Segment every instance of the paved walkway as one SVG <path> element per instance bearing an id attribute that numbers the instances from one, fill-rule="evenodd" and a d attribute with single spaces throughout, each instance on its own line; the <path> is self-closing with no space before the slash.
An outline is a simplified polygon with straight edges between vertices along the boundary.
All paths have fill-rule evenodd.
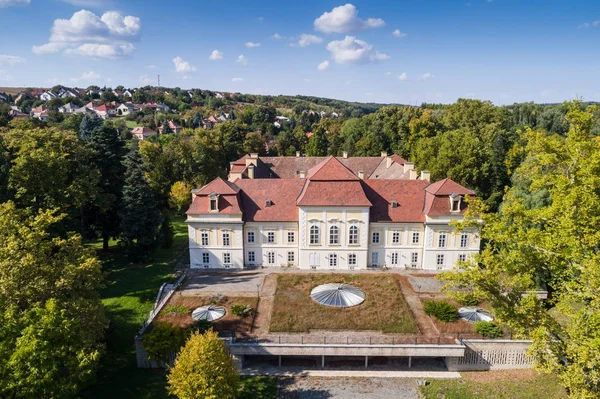
<path id="1" fill-rule="evenodd" d="M 241 370 L 241 375 L 254 376 L 258 375 L 292 377 L 294 376 L 317 377 L 355 377 L 378 378 L 419 378 L 442 379 L 457 379 L 461 378 L 460 372 L 440 371 L 389 371 L 349 370 L 322 370 L 278 368 L 274 367 L 272 368 L 246 368 Z"/>

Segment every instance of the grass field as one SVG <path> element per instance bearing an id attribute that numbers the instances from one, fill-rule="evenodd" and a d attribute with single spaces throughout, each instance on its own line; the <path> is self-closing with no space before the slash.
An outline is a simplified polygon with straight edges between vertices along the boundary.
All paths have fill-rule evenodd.
<path id="1" fill-rule="evenodd" d="M 558 380 L 554 375 L 539 374 L 533 370 L 508 370 L 506 371 L 474 372 L 461 372 L 462 379 L 456 380 L 431 380 L 429 385 L 420 388 L 423 397 L 427 399 L 483 399 L 535 399 L 539 398 L 550 399 L 565 399 L 569 397 L 560 385 Z"/>
<path id="2" fill-rule="evenodd" d="M 0 93 L 4 93 L 15 96 L 16 95 L 25 90 L 27 88 L 19 87 L 0 87 Z"/>
<path id="3" fill-rule="evenodd" d="M 275 332 L 303 332 L 312 329 L 339 330 L 379 330 L 390 333 L 417 333 L 417 327 L 409 307 L 405 301 L 398 282 L 398 276 L 393 274 L 371 275 L 363 274 L 359 275 L 299 274 L 277 276 L 277 286 L 271 318 L 270 331 Z M 326 307 L 318 304 L 310 298 L 310 291 L 316 286 L 325 283 L 346 283 L 354 285 L 364 290 L 367 295 L 364 304 L 345 309 Z"/>

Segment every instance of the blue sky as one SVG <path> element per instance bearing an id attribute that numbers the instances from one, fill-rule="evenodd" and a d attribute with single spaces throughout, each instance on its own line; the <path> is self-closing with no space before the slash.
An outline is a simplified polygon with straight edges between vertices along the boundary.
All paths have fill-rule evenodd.
<path id="1" fill-rule="evenodd" d="M 558 102 L 577 97 L 600 101 L 600 0 L 455 0 L 329 1 L 230 1 L 217 3 L 194 0 L 149 1 L 114 0 L 0 0 L 0 86 L 50 86 L 57 84 L 86 87 L 91 84 L 134 87 L 156 83 L 156 75 L 160 74 L 162 85 L 261 94 L 301 94 L 368 102 L 420 103 L 425 102 L 453 102 L 460 97 L 482 98 L 501 105 L 525 101 Z"/>

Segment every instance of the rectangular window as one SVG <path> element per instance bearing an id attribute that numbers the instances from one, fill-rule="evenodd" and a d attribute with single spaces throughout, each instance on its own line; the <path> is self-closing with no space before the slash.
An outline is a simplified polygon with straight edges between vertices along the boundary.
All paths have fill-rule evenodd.
<path id="1" fill-rule="evenodd" d="M 460 199 L 453 199 L 452 202 L 452 207 L 451 211 L 453 212 L 457 212 L 460 211 Z"/>
<path id="2" fill-rule="evenodd" d="M 273 265 L 275 264 L 275 252 L 271 252 L 273 251 L 267 253 L 268 264 Z"/>
<path id="3" fill-rule="evenodd" d="M 314 244 L 313 245 L 321 243 L 320 242 L 319 227 L 314 225 L 310 227 L 310 244 Z"/>
<path id="4" fill-rule="evenodd" d="M 349 254 L 348 257 L 348 265 L 351 266 L 355 266 L 357 263 L 357 258 L 356 254 Z"/>
<path id="5" fill-rule="evenodd" d="M 392 243 L 395 244 L 399 244 L 400 242 L 400 232 L 396 231 L 395 230 L 392 234 Z"/>
<path id="6" fill-rule="evenodd" d="M 329 267 L 331 268 L 335 268 L 337 267 L 337 263 L 338 257 L 337 259 L 337 254 L 330 254 L 329 257 Z"/>
<path id="7" fill-rule="evenodd" d="M 230 246 L 230 233 L 226 232 L 224 232 L 222 237 L 223 239 L 223 246 Z"/>
<path id="8" fill-rule="evenodd" d="M 291 251 L 287 253 L 287 261 L 291 263 L 295 262 L 295 252 Z"/>
<path id="9" fill-rule="evenodd" d="M 202 254 L 202 263 L 204 264 L 208 264 L 210 260 L 209 253 L 205 252 L 203 253 Z"/>
<path id="10" fill-rule="evenodd" d="M 217 211 L 217 199 L 210 199 L 210 211 Z"/>
<path id="11" fill-rule="evenodd" d="M 374 266 L 378 266 L 379 264 L 379 260 L 378 262 L 379 257 L 379 253 L 377 252 L 373 252 L 372 255 L 372 265 Z"/>
<path id="12" fill-rule="evenodd" d="M 463 248 L 467 248 L 468 244 L 468 238 L 469 238 L 467 233 L 463 233 L 462 235 L 461 233 L 460 243 L 460 247 Z"/>
<path id="13" fill-rule="evenodd" d="M 466 254 L 459 254 L 458 259 L 459 261 L 464 262 L 466 261 Z"/>
<path id="14" fill-rule="evenodd" d="M 438 243 L 438 247 L 441 248 L 445 248 L 446 246 L 446 233 L 441 233 L 439 234 Z"/>
<path id="15" fill-rule="evenodd" d="M 253 251 L 249 251 L 248 254 L 248 262 L 250 263 L 254 263 L 256 260 L 255 256 L 255 252 Z"/>
<path id="16" fill-rule="evenodd" d="M 372 243 L 375 244 L 379 244 L 380 242 L 380 233 L 378 232 L 373 232 L 372 235 Z"/>
<path id="17" fill-rule="evenodd" d="M 358 240 L 359 234 L 359 230 L 357 226 L 351 226 L 349 230 L 349 234 L 348 241 L 350 245 L 356 245 L 360 242 Z"/>
<path id="18" fill-rule="evenodd" d="M 339 243 L 339 229 L 337 226 L 333 226 L 330 228 L 330 232 L 329 239 L 330 245 L 338 245 Z"/>
<path id="19" fill-rule="evenodd" d="M 201 235 L 201 245 L 205 246 L 209 245 L 209 236 L 208 232 L 202 232 Z"/>
<path id="20" fill-rule="evenodd" d="M 436 260 L 436 264 L 438 267 L 438 269 L 441 269 L 441 266 L 443 266 L 445 262 L 445 255 L 443 254 L 437 254 Z"/>
<path id="21" fill-rule="evenodd" d="M 411 264 L 417 264 L 418 262 L 418 252 L 412 252 L 411 255 Z"/>
<path id="22" fill-rule="evenodd" d="M 247 234 L 247 242 L 250 243 L 254 243 L 255 241 L 255 232 L 253 231 L 248 231 Z"/>
<path id="23" fill-rule="evenodd" d="M 413 232 L 412 235 L 412 244 L 419 244 L 420 240 L 420 236 L 419 232 Z"/>
<path id="24" fill-rule="evenodd" d="M 287 234 L 287 242 L 290 243 L 294 243 L 295 241 L 295 232 L 293 231 L 288 231 Z"/>
<path id="25" fill-rule="evenodd" d="M 227 265 L 231 264 L 231 254 L 229 253 L 224 253 L 223 256 L 223 263 Z"/>
<path id="26" fill-rule="evenodd" d="M 275 232 L 271 231 L 270 231 L 268 232 L 267 233 L 267 242 L 270 243 L 275 243 Z"/>
<path id="27" fill-rule="evenodd" d="M 393 252 L 391 255 L 391 264 L 394 265 L 398 265 L 399 256 L 398 252 Z"/>

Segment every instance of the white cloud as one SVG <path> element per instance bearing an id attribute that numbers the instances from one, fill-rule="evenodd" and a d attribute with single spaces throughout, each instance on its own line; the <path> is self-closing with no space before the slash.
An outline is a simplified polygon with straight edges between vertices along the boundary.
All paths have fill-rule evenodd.
<path id="1" fill-rule="evenodd" d="M 22 63 L 26 61 L 22 58 L 17 56 L 5 55 L 0 55 L 0 66 L 11 66 L 11 67 Z"/>
<path id="2" fill-rule="evenodd" d="M 371 18 L 364 20 L 358 18 L 358 11 L 354 5 L 350 4 L 345 5 L 333 8 L 330 12 L 326 12 L 314 21 L 315 30 L 327 33 L 345 33 L 354 32 L 369 28 L 376 28 L 384 26 L 385 22 L 381 19 L 377 18 Z"/>
<path id="3" fill-rule="evenodd" d="M 273 39 L 277 39 L 276 40 L 282 39 L 282 36 L 277 33 L 276 33 L 270 37 Z"/>
<path id="4" fill-rule="evenodd" d="M 393 74 L 390 72 L 385 72 L 385 76 L 390 76 Z"/>
<path id="5" fill-rule="evenodd" d="M 99 74 L 93 71 L 88 71 L 90 72 L 81 73 L 83 74 L 79 77 L 75 77 L 70 79 L 70 81 L 75 83 L 88 82 L 97 82 L 101 77 Z"/>
<path id="6" fill-rule="evenodd" d="M 373 54 L 373 46 L 365 41 L 357 39 L 352 36 L 347 36 L 342 40 L 338 40 L 329 42 L 326 47 L 331 53 L 335 62 L 340 64 L 351 63 L 366 63 L 374 61 L 388 60 L 390 56 L 377 51 Z"/>
<path id="7" fill-rule="evenodd" d="M 246 42 L 245 45 L 246 47 L 251 48 L 259 47 L 261 44 L 262 43 L 250 42 Z"/>
<path id="8" fill-rule="evenodd" d="M 243 82 L 244 80 L 244 78 L 236 77 L 234 78 L 232 78 L 232 82 Z"/>
<path id="9" fill-rule="evenodd" d="M 178 56 L 172 60 L 175 66 L 175 68 L 176 72 L 181 73 L 193 72 L 197 70 L 197 68 L 186 61 L 182 58 Z"/>
<path id="10" fill-rule="evenodd" d="M 154 79 L 149 77 L 149 75 L 145 74 L 140 76 L 140 82 L 145 85 L 151 84 L 154 80 Z"/>
<path id="11" fill-rule="evenodd" d="M 393 31 L 392 34 L 394 37 L 401 38 L 407 36 L 406 33 L 401 32 L 399 29 L 397 29 Z"/>
<path id="12" fill-rule="evenodd" d="M 156 65 L 152 64 L 150 65 L 148 65 L 147 68 L 151 68 L 152 69 L 156 68 Z"/>
<path id="13" fill-rule="evenodd" d="M 318 65 L 317 69 L 320 71 L 322 71 L 326 70 L 329 66 L 329 61 L 326 60 Z"/>
<path id="14" fill-rule="evenodd" d="M 131 42 L 139 39 L 141 24 L 140 18 L 133 16 L 123 16 L 117 12 L 113 11 L 106 12 L 100 17 L 92 12 L 86 10 L 82 10 L 74 13 L 70 19 L 56 19 L 53 24 L 48 43 L 38 46 L 33 46 L 32 51 L 37 54 L 56 53 L 62 51 L 66 54 L 71 54 L 111 59 L 118 58 L 131 54 L 135 49 Z"/>
<path id="15" fill-rule="evenodd" d="M 436 76 L 428 72 L 427 72 L 423 74 L 419 77 L 419 80 L 427 80 L 432 78 Z"/>
<path id="16" fill-rule="evenodd" d="M 398 76 L 399 80 L 404 81 L 408 79 L 408 77 L 406 73 L 404 72 L 402 73 Z"/>
<path id="17" fill-rule="evenodd" d="M 591 27 L 600 27 L 600 20 L 596 20 L 591 22 L 586 22 L 578 26 L 579 29 L 587 29 Z"/>
<path id="18" fill-rule="evenodd" d="M 62 0 L 63 2 L 79 7 L 99 7 L 107 4 L 105 0 Z"/>
<path id="19" fill-rule="evenodd" d="M 239 63 L 243 65 L 247 65 L 248 63 L 248 62 L 247 58 L 243 55 L 239 55 L 236 61 L 236 63 Z"/>
<path id="20" fill-rule="evenodd" d="M 320 37 L 315 35 L 307 34 L 301 34 L 300 37 L 299 41 L 297 43 L 298 46 L 302 47 L 306 47 L 312 44 L 318 44 L 322 42 L 324 40 Z"/>
<path id="21" fill-rule="evenodd" d="M 0 8 L 5 8 L 11 6 L 26 6 L 30 5 L 31 0 L 0 0 Z"/>
<path id="22" fill-rule="evenodd" d="M 13 76 L 8 73 L 4 70 L 0 69 L 0 81 L 7 81 L 5 82 L 11 81 L 13 80 Z"/>
<path id="23" fill-rule="evenodd" d="M 223 59 L 223 54 L 221 51 L 214 49 L 216 50 L 213 50 L 209 57 L 209 60 L 214 61 Z"/>

